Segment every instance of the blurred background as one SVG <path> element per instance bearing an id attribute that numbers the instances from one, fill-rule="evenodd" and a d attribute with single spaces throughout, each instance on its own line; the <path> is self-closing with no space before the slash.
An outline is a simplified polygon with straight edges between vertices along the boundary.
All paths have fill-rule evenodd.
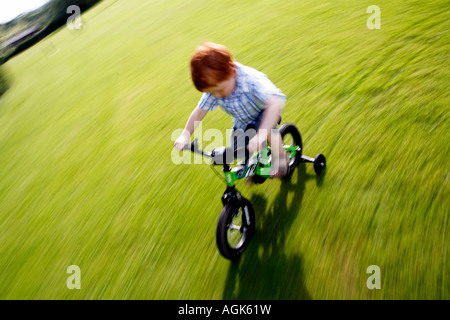
<path id="1" fill-rule="evenodd" d="M 0 63 L 3 63 L 17 54 L 28 48 L 67 23 L 70 17 L 68 14 L 73 12 L 68 7 L 76 5 L 83 13 L 101 0 L 23 0 L 15 2 L 2 2 L 1 6 L 0 21 Z"/>
<path id="2" fill-rule="evenodd" d="M 442 0 L 420 1 L 279 1 L 271 0 L 227 1 L 209 0 L 137 1 L 51 1 L 38 1 L 22 7 L 1 3 L 0 25 L 0 299 L 450 299 L 449 270 L 449 95 L 449 46 L 447 2 Z M 312 166 L 299 165 L 290 181 L 271 180 L 251 187 L 236 186 L 255 208 L 257 224 L 254 238 L 240 260 L 234 264 L 221 257 L 215 245 L 215 228 L 222 204 L 220 198 L 226 186 L 206 165 L 175 165 L 171 160 L 172 132 L 183 127 L 201 95 L 190 81 L 189 60 L 196 46 L 207 40 L 227 45 L 236 60 L 264 72 L 288 97 L 282 121 L 295 123 L 302 134 L 305 155 L 326 154 L 328 170 L 322 179 L 316 178 Z M 203 129 L 216 128 L 225 133 L 233 124 L 223 111 L 215 110 L 203 120 Z M 67 288 L 68 266 L 77 265 L 81 271 L 81 290 Z M 367 288 L 368 266 L 380 266 L 381 290 Z M 368 7 L 374 4 L 380 8 L 380 29 L 368 29 Z M 81 12 L 81 28 L 71 28 L 69 5 L 79 5 Z M 222 144 L 221 140 L 206 145 Z"/>

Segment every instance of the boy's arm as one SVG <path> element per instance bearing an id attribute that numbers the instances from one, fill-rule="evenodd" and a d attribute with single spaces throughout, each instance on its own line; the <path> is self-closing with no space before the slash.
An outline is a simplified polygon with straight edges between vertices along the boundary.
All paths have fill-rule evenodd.
<path id="1" fill-rule="evenodd" d="M 185 128 L 180 136 L 174 143 L 174 147 L 180 150 L 181 150 L 185 147 L 184 146 L 188 144 L 190 140 L 190 138 L 195 129 L 205 116 L 206 115 L 208 111 L 204 110 L 197 106 L 191 114 L 186 124 Z"/>
<path id="2" fill-rule="evenodd" d="M 248 147 L 249 151 L 254 152 L 260 149 L 263 142 L 267 140 L 271 143 L 270 139 L 271 137 L 270 133 L 273 128 L 275 128 L 280 119 L 281 115 L 284 105 L 284 100 L 277 96 L 273 95 L 268 98 L 266 102 L 266 107 L 263 112 L 262 120 L 257 133 L 255 137 L 250 140 Z"/>
<path id="3" fill-rule="evenodd" d="M 274 95 L 268 98 L 266 103 L 266 107 L 264 110 L 262 120 L 258 131 L 262 129 L 268 132 L 274 128 L 279 122 L 284 105 L 284 101 L 279 97 Z"/>

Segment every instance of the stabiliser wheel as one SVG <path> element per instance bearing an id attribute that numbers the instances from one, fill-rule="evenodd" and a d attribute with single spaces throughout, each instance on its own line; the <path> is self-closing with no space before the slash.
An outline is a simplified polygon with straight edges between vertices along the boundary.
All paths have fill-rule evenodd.
<path id="1" fill-rule="evenodd" d="M 317 175 L 320 175 L 326 167 L 326 159 L 324 155 L 322 154 L 317 154 L 314 160 L 314 169 Z"/>
<path id="2" fill-rule="evenodd" d="M 299 149 L 294 157 L 291 158 L 290 152 L 287 152 L 287 156 L 289 157 L 289 166 L 288 173 L 287 177 L 291 176 L 290 175 L 301 160 L 302 152 L 302 142 L 301 135 L 299 131 L 295 125 L 290 123 L 285 123 L 280 126 L 279 130 L 284 146 L 290 146 L 295 145 L 299 147 Z"/>
<path id="3" fill-rule="evenodd" d="M 225 204 L 220 214 L 216 230 L 216 242 L 220 253 L 226 258 L 230 260 L 237 260 L 246 248 L 255 230 L 255 216 L 253 208 L 249 200 L 242 197 L 238 204 L 231 202 Z"/>

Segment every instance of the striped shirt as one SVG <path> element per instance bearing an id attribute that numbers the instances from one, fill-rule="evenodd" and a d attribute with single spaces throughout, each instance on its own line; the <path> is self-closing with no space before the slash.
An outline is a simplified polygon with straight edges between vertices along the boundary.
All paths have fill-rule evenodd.
<path id="1" fill-rule="evenodd" d="M 278 96 L 285 102 L 286 97 L 268 78 L 265 74 L 235 61 L 236 71 L 236 85 L 234 91 L 228 96 L 224 98 L 218 98 L 208 92 L 204 92 L 198 104 L 201 109 L 207 111 L 215 110 L 219 106 L 228 114 L 233 118 L 234 126 L 237 129 L 241 129 L 245 130 L 246 126 L 250 124 L 254 124 L 259 114 L 265 109 L 268 98 L 273 95 Z"/>

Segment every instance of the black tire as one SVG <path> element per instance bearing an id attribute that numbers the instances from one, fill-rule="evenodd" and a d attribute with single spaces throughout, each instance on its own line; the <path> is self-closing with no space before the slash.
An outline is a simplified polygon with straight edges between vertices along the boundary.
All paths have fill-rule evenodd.
<path id="1" fill-rule="evenodd" d="M 253 175 L 251 179 L 252 179 L 253 183 L 257 184 L 261 184 L 265 182 L 266 180 L 267 179 L 263 177 L 258 175 Z M 261 164 L 260 165 L 261 167 Z"/>
<path id="2" fill-rule="evenodd" d="M 242 197 L 239 208 L 230 202 L 225 204 L 220 214 L 217 225 L 216 232 L 216 242 L 220 253 L 226 258 L 230 260 L 237 260 L 241 255 L 243 253 L 255 231 L 255 216 L 253 208 L 249 200 Z"/>
<path id="3" fill-rule="evenodd" d="M 297 145 L 300 149 L 293 158 L 292 157 L 289 161 L 288 175 L 285 177 L 289 178 L 295 168 L 301 160 L 302 152 L 302 142 L 301 135 L 299 131 L 295 125 L 290 123 L 285 123 L 280 126 L 279 131 L 284 145 L 288 144 L 291 145 Z M 288 157 L 290 157 L 290 153 L 288 153 Z"/>
<path id="4" fill-rule="evenodd" d="M 252 178 L 252 182 L 256 184 L 261 184 L 265 182 L 266 180 L 266 178 L 259 176 L 253 176 Z"/>
<path id="5" fill-rule="evenodd" d="M 317 175 L 320 175 L 326 167 L 326 159 L 324 155 L 322 154 L 317 154 L 314 160 L 314 169 Z"/>

